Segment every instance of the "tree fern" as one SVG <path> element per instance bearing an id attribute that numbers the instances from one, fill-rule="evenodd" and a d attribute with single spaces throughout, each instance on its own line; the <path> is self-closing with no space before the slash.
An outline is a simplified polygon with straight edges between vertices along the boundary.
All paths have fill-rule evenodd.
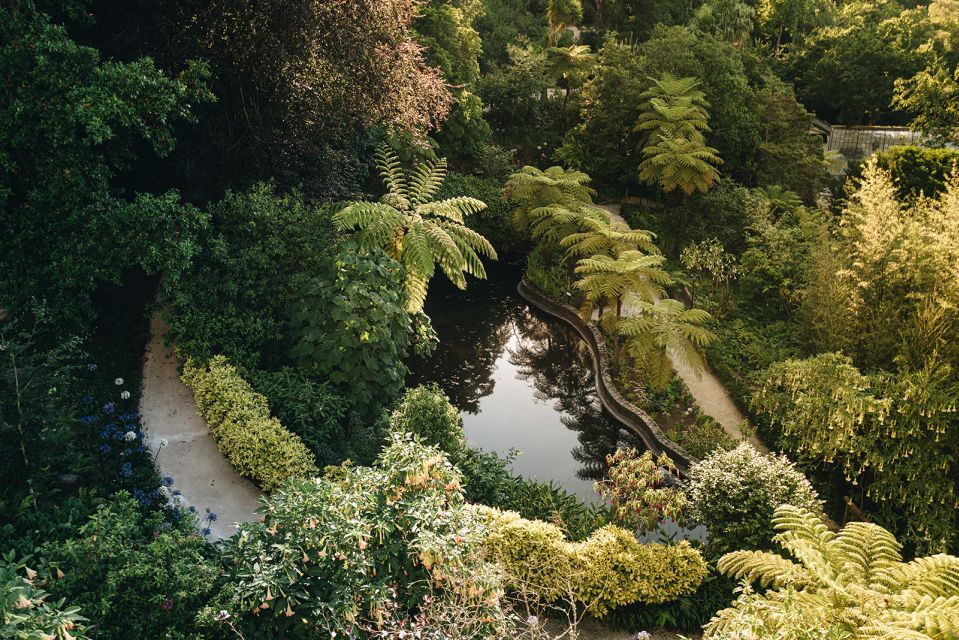
<path id="1" fill-rule="evenodd" d="M 642 152 L 645 158 L 639 166 L 639 180 L 647 184 L 658 184 L 664 192 L 671 192 L 678 189 L 688 196 L 697 191 L 707 191 L 719 178 L 719 173 L 715 166 L 722 163 L 717 150 L 707 146 L 701 141 L 666 135 L 656 142 L 643 148 Z"/>
<path id="2" fill-rule="evenodd" d="M 778 637 L 797 628 L 827 628 L 838 637 L 868 640 L 916 639 L 921 640 L 953 640 L 959 636 L 959 558 L 943 554 L 920 558 L 908 563 L 902 561 L 899 544 L 891 533 L 872 523 L 855 522 L 848 524 L 837 534 L 830 532 L 818 517 L 785 504 L 777 510 L 774 521 L 779 533 L 777 540 L 796 561 L 766 553 L 739 551 L 723 556 L 717 566 L 727 575 L 772 588 L 761 596 L 745 593 L 734 602 L 732 607 L 718 613 L 706 627 L 705 639 L 727 638 L 747 627 L 755 633 L 758 620 L 765 635 L 756 637 Z"/>
<path id="3" fill-rule="evenodd" d="M 376 150 L 375 159 L 381 176 L 388 191 L 378 202 L 353 202 L 334 215 L 333 222 L 339 230 L 358 230 L 361 246 L 368 249 L 375 246 L 384 248 L 389 256 L 404 266 L 405 272 L 404 286 L 409 311 L 420 311 L 425 301 L 429 282 L 438 267 L 457 287 L 466 288 L 465 273 L 484 279 L 486 275 L 480 256 L 496 259 L 495 250 L 487 240 L 465 225 L 466 218 L 486 208 L 485 203 L 470 197 L 456 197 L 438 201 L 434 200 L 446 176 L 446 159 L 422 163 L 411 171 L 405 171 L 396 153 L 384 144 Z"/>

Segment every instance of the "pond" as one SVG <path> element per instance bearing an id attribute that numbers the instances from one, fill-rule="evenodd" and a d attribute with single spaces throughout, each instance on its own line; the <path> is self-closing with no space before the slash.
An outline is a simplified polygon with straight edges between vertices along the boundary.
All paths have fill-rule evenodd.
<path id="1" fill-rule="evenodd" d="M 408 385 L 437 382 L 461 413 L 469 445 L 506 455 L 512 448 L 521 452 L 511 464 L 515 474 L 557 484 L 586 501 L 598 501 L 593 485 L 605 472 L 605 456 L 621 445 L 645 449 L 641 440 L 628 432 L 602 408 L 595 389 L 589 353 L 571 328 L 530 307 L 515 291 L 521 276 L 520 269 L 502 264 L 489 265 L 487 281 L 471 280 L 466 291 L 459 291 L 442 277 L 433 280 L 425 307 L 441 343 L 428 359 L 413 358 Z"/>

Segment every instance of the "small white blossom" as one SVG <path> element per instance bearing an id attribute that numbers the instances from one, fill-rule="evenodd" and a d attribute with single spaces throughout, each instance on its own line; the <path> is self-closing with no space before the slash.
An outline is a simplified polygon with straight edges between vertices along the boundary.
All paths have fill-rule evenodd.
<path id="1" fill-rule="evenodd" d="M 115 379 L 114 382 L 116 386 L 120 386 L 124 384 L 124 379 L 119 377 Z"/>
<path id="2" fill-rule="evenodd" d="M 129 391 L 123 390 L 120 395 L 121 399 L 125 400 L 129 399 L 131 395 Z"/>
<path id="3" fill-rule="evenodd" d="M 169 442 L 166 438 L 164 438 L 159 441 L 159 444 L 160 448 L 164 448 L 164 447 L 168 446 Z"/>
<path id="4" fill-rule="evenodd" d="M 539 621 L 538 622 L 538 617 L 534 615 L 530 615 L 527 619 L 526 623 L 530 626 L 535 627 L 538 625 Z"/>
<path id="5" fill-rule="evenodd" d="M 136 435 L 134 431 L 131 430 L 126 432 L 123 437 L 124 441 L 128 442 L 132 442 L 136 439 Z"/>

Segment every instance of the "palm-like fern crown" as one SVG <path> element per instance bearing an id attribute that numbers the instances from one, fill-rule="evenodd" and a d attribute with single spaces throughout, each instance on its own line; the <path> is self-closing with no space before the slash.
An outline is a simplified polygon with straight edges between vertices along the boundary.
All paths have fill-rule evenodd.
<path id="1" fill-rule="evenodd" d="M 679 301 L 667 298 L 653 302 L 642 301 L 632 304 L 630 316 L 620 319 L 616 326 L 617 332 L 626 339 L 626 350 L 646 373 L 652 386 L 661 390 L 668 385 L 673 373 L 670 357 L 678 358 L 698 372 L 703 370 L 706 365 L 703 349 L 716 340 L 716 335 L 704 327 L 711 318 L 709 313 L 700 309 L 688 309 Z"/>
<path id="2" fill-rule="evenodd" d="M 623 251 L 616 256 L 596 255 L 578 260 L 575 272 L 579 277 L 574 286 L 584 292 L 584 301 L 581 311 L 585 319 L 590 317 L 597 302 L 614 301 L 621 301 L 627 293 L 644 300 L 654 300 L 664 295 L 664 286 L 673 281 L 662 267 L 665 261 L 664 256 L 657 254 L 647 254 L 634 249 Z"/>
<path id="3" fill-rule="evenodd" d="M 567 249 L 567 257 L 583 257 L 603 254 L 613 256 L 636 246 L 647 253 L 659 254 L 659 250 L 654 243 L 655 234 L 649 231 L 631 229 L 626 223 L 599 218 L 586 217 L 579 222 L 583 230 L 563 237 L 560 241 L 560 246 Z"/>
<path id="4" fill-rule="evenodd" d="M 596 57 L 588 45 L 572 45 L 568 47 L 552 47 L 546 50 L 550 76 L 557 80 L 586 70 L 595 62 Z"/>
<path id="5" fill-rule="evenodd" d="M 569 233 L 580 231 L 579 221 L 584 218 L 609 221 L 609 214 L 591 205 L 595 191 L 589 186 L 590 178 L 586 173 L 554 166 L 543 171 L 534 167 L 527 166 L 512 174 L 504 186 L 504 196 L 520 204 L 514 212 L 514 221 L 519 228 L 528 231 L 533 239 L 557 240 Z"/>
<path id="6" fill-rule="evenodd" d="M 408 297 L 408 307 L 412 312 L 422 309 L 428 286 L 437 265 L 456 286 L 466 288 L 465 273 L 484 279 L 487 275 L 479 255 L 495 259 L 495 250 L 487 240 L 464 224 L 465 218 L 486 208 L 482 201 L 469 197 L 455 197 L 438 201 L 434 200 L 446 177 L 446 160 L 423 162 L 411 171 L 404 170 L 397 154 L 386 145 L 380 145 L 375 154 L 376 163 L 388 192 L 377 202 L 354 202 L 335 214 L 332 221 L 339 230 L 359 229 L 360 244 L 365 248 L 383 247 L 392 258 L 404 265 L 406 273 L 404 284 Z"/>
<path id="7" fill-rule="evenodd" d="M 680 137 L 676 138 L 665 136 L 656 144 L 645 147 L 643 151 L 645 159 L 639 166 L 639 179 L 647 184 L 659 184 L 663 191 L 670 192 L 678 189 L 688 196 L 697 191 L 707 191 L 720 176 L 714 165 L 722 164 L 717 150 L 698 141 Z"/>
<path id="8" fill-rule="evenodd" d="M 816 515 L 784 504 L 775 512 L 774 523 L 779 533 L 776 540 L 796 561 L 772 553 L 739 551 L 728 554 L 719 561 L 719 569 L 728 575 L 770 588 L 765 595 L 770 616 L 774 616 L 787 598 L 810 620 L 825 618 L 832 624 L 848 631 L 852 638 L 891 640 L 895 639 L 942 640 L 959 638 L 959 558 L 941 554 L 903 562 L 899 544 L 891 533 L 875 524 L 860 522 L 849 523 L 838 534 L 830 531 Z M 708 625 L 706 637 L 721 634 L 735 624 L 743 602 L 741 598 L 733 607 L 720 612 Z"/>
<path id="9" fill-rule="evenodd" d="M 677 78 L 665 73 L 659 80 L 651 79 L 653 83 L 652 87 L 640 95 L 644 102 L 635 129 L 646 134 L 645 145 L 656 144 L 664 138 L 683 138 L 704 143 L 705 139 L 702 133 L 710 131 L 708 124 L 708 103 L 704 93 L 696 88 L 700 83 L 694 78 Z"/>

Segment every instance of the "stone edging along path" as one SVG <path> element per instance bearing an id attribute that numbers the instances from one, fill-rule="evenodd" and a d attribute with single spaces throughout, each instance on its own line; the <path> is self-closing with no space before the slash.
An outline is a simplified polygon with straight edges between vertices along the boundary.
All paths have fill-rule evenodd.
<path id="1" fill-rule="evenodd" d="M 679 469 L 684 472 L 698 459 L 677 443 L 668 438 L 654 419 L 647 413 L 626 399 L 617 389 L 610 374 L 611 363 L 605 341 L 598 327 L 592 322 L 587 323 L 582 320 L 577 310 L 570 306 L 552 300 L 523 278 L 516 289 L 526 301 L 538 309 L 570 325 L 580 336 L 586 344 L 592 358 L 595 383 L 599 399 L 607 411 L 628 429 L 640 437 L 654 455 L 667 453 Z"/>

